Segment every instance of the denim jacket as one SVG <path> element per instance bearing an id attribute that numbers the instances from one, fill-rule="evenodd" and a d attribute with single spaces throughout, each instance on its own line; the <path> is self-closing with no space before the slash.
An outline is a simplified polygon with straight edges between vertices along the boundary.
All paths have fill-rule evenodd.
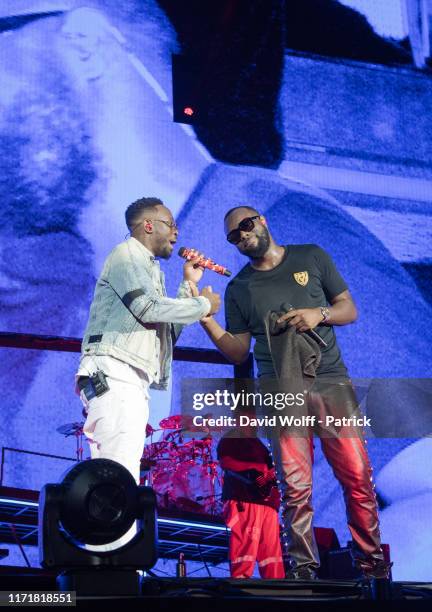
<path id="1" fill-rule="evenodd" d="M 135 238 L 132 237 L 114 248 L 106 260 L 101 274 L 97 282 L 82 345 L 81 357 L 95 355 L 109 355 L 147 372 L 153 381 L 152 388 L 167 389 L 172 361 L 172 347 L 184 325 L 197 321 L 209 312 L 210 304 L 206 297 L 192 297 L 188 283 L 182 281 L 175 299 L 166 297 L 164 275 L 151 252 Z"/>

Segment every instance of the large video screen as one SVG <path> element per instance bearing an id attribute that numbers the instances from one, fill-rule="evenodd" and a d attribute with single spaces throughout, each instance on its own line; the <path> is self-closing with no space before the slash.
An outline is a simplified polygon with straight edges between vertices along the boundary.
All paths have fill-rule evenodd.
<path id="1" fill-rule="evenodd" d="M 359 308 L 357 323 L 338 329 L 337 336 L 353 379 L 391 379 L 394 398 L 402 396 L 396 379 L 424 379 L 419 405 L 432 407 L 430 386 L 432 331 L 432 200 L 430 75 L 392 64 L 388 66 L 290 51 L 280 39 L 290 17 L 279 11 L 278 2 L 269 2 L 252 43 L 246 26 L 215 42 L 211 53 L 220 55 L 219 71 L 212 68 L 203 82 L 210 92 L 206 119 L 197 126 L 173 123 L 171 55 L 188 51 L 190 41 L 184 21 L 170 2 L 151 0 L 93 0 L 86 2 L 21 0 L 0 5 L 0 331 L 82 337 L 95 284 L 107 254 L 127 235 L 123 212 L 130 203 L 143 195 L 160 197 L 171 210 L 179 225 L 178 246 L 194 247 L 237 273 L 247 262 L 225 239 L 223 223 L 224 212 L 242 203 L 263 213 L 278 244 L 318 244 L 332 255 Z M 82 421 L 82 407 L 73 385 L 79 358 L 78 354 L 2 348 L 0 366 L 2 401 L 0 443 L 4 450 L 3 485 L 37 490 L 47 482 L 56 481 L 76 455 L 76 439 L 57 432 L 62 425 Z M 396 579 L 431 580 L 432 574 L 426 560 L 432 542 L 425 525 L 432 508 L 432 481 L 427 467 L 432 449 L 430 438 L 379 437 L 368 440 L 381 506 L 382 541 L 390 543 Z M 342 543 L 348 539 L 342 493 L 317 445 L 315 464 L 315 524 L 335 527 Z M 182 377 L 232 377 L 232 366 L 207 366 L 175 362 L 169 392 L 152 392 L 150 422 L 156 428 L 160 420 L 179 411 L 179 392 Z M 182 276 L 182 260 L 175 254 L 163 265 L 169 295 L 173 296 Z M 185 329 L 179 341 L 180 346 L 213 347 L 197 323 Z M 417 404 L 394 401 L 397 418 L 416 415 Z M 228 280 L 206 271 L 204 282 L 223 294 Z M 31 453 L 56 454 L 55 459 Z M 224 325 L 223 309 L 216 317 Z"/>

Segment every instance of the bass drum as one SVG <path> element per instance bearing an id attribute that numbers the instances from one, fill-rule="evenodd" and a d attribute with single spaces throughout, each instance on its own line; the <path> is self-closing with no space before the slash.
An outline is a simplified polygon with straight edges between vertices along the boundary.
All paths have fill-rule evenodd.
<path id="1" fill-rule="evenodd" d="M 179 464 L 172 478 L 172 488 L 170 492 L 176 508 L 184 511 L 202 514 L 214 515 L 220 513 L 220 480 L 215 477 L 215 488 L 212 482 L 213 479 L 209 472 L 208 466 L 198 464 L 194 461 L 190 460 L 183 463 Z"/>

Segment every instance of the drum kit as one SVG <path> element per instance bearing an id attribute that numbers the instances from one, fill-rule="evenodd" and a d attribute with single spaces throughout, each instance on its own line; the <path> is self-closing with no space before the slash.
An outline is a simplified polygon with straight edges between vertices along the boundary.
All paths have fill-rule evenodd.
<path id="1" fill-rule="evenodd" d="M 157 430 L 148 424 L 146 430 L 147 443 L 140 464 L 141 484 L 152 487 L 156 493 L 158 509 L 219 517 L 222 512 L 221 489 L 221 472 L 218 461 L 214 457 L 214 440 L 208 433 L 202 438 L 184 440 L 184 423 L 180 415 L 174 415 L 161 420 Z M 83 423 L 70 423 L 57 428 L 57 432 L 67 437 L 74 436 L 76 440 L 76 461 L 83 461 Z M 153 443 L 153 435 L 162 430 L 161 439 Z"/>
<path id="2" fill-rule="evenodd" d="M 201 439 L 193 438 L 185 442 L 183 438 L 183 421 L 181 415 L 174 415 L 160 421 L 158 430 L 153 430 L 150 436 L 150 443 L 146 445 L 141 463 L 142 482 L 152 486 L 157 496 L 158 507 L 165 510 L 180 511 L 214 516 L 220 515 L 222 510 L 221 493 L 221 474 L 218 462 L 214 458 L 214 442 L 212 437 L 208 434 Z M 152 442 L 151 437 L 157 431 L 163 431 L 162 438 L 157 442 Z"/>

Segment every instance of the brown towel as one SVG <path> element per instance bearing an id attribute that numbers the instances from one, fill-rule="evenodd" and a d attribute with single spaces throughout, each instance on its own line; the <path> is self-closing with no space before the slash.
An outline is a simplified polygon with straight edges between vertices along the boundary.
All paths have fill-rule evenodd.
<path id="1" fill-rule="evenodd" d="M 304 333 L 297 333 L 295 327 L 289 326 L 288 322 L 277 323 L 278 318 L 285 312 L 269 311 L 265 317 L 264 321 L 268 343 L 277 379 L 286 379 L 299 382 L 305 380 L 309 387 L 315 378 L 317 369 L 321 360 L 321 351 L 316 341 L 308 335 Z"/>
<path id="2" fill-rule="evenodd" d="M 288 432 L 290 436 L 309 437 L 310 433 L 308 428 L 301 424 L 288 427 L 283 426 L 279 418 L 283 416 L 294 417 L 306 417 L 308 413 L 308 405 L 306 400 L 306 395 L 314 383 L 317 369 L 321 359 L 321 351 L 316 341 L 305 333 L 297 333 L 296 328 L 291 326 L 286 322 L 278 325 L 277 320 L 284 312 L 269 311 L 265 317 L 264 321 L 268 343 L 276 376 L 276 381 L 270 379 L 264 380 L 260 379 L 260 383 L 265 392 L 278 393 L 283 393 L 286 398 L 288 394 L 296 398 L 295 403 L 282 408 L 277 408 L 275 402 L 272 408 L 268 408 L 268 414 L 277 416 L 276 427 L 269 427 L 266 434 L 269 439 L 278 440 L 281 434 Z M 273 449 L 275 461 L 280 474 L 282 473 L 279 452 L 280 448 L 277 444 Z"/>

